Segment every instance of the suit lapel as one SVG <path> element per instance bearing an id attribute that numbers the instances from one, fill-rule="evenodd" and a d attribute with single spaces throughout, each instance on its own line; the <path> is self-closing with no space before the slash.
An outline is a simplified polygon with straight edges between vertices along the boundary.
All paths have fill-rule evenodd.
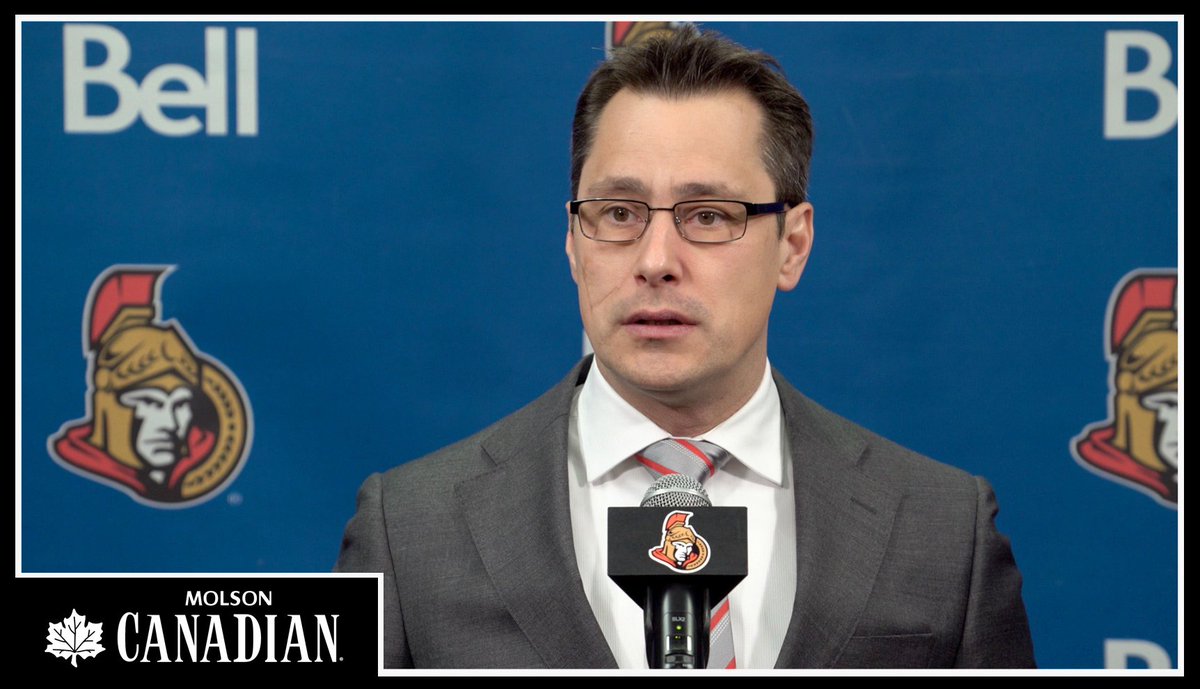
<path id="1" fill-rule="evenodd" d="M 587 600 L 578 571 L 572 540 L 567 475 L 567 435 L 572 394 L 591 359 L 585 359 L 565 380 L 519 415 L 518 423 L 502 425 L 482 445 L 497 467 L 492 471 L 457 484 L 456 493 L 482 562 L 503 604 L 549 668 L 593 667 L 616 668 L 616 663 Z"/>
<path id="2" fill-rule="evenodd" d="M 801 395 L 776 373 L 793 462 L 797 543 L 797 590 L 791 620 L 776 667 L 831 667 L 853 631 L 866 604 L 885 553 L 900 495 L 863 472 L 859 463 L 868 448 L 867 437 L 855 427 L 823 409 Z"/>
<path id="3" fill-rule="evenodd" d="M 517 423 L 499 426 L 482 444 L 496 468 L 458 484 L 455 491 L 480 557 L 503 604 L 549 668 L 593 667 L 616 668 L 616 663 L 582 589 L 571 536 L 566 443 L 572 394 L 591 364 L 589 356 L 564 381 L 529 407 Z M 861 431 L 803 397 L 776 373 L 793 464 L 797 545 L 797 588 L 792 615 L 776 667 L 831 667 L 854 629 L 870 594 L 885 553 L 900 495 L 863 472 L 859 463 L 869 444 Z"/>

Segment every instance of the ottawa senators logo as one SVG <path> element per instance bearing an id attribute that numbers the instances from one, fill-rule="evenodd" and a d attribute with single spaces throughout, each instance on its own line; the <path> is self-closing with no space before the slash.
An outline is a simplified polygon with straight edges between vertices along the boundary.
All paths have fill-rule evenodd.
<path id="1" fill-rule="evenodd" d="M 673 511 L 664 519 L 661 543 L 648 551 L 649 556 L 657 562 L 675 571 L 692 573 L 701 569 L 709 562 L 710 549 L 706 540 L 699 535 L 689 523 L 693 513 L 682 511 Z"/>
<path id="2" fill-rule="evenodd" d="M 239 473 L 250 445 L 251 419 L 245 394 L 235 377 L 216 360 L 202 356 L 177 321 L 161 321 L 160 283 L 173 266 L 113 266 L 96 280 L 88 296 L 84 318 L 83 347 L 90 371 L 86 418 L 67 423 L 47 442 L 51 456 L 68 470 L 126 492 L 138 502 L 157 507 L 188 507 L 217 495 Z"/>
<path id="3" fill-rule="evenodd" d="M 1109 380 L 1109 419 L 1090 425 L 1072 441 L 1072 452 L 1079 463 L 1097 474 L 1147 493 L 1166 506 L 1175 507 L 1177 502 L 1178 445 L 1178 353 L 1177 272 L 1141 270 L 1128 274 L 1115 289 L 1110 301 L 1105 332 L 1105 349 L 1111 368 Z"/>
<path id="4" fill-rule="evenodd" d="M 607 51 L 610 55 L 613 48 L 637 44 L 657 35 L 668 35 L 681 25 L 689 22 L 643 21 L 616 21 L 607 23 L 606 32 Z"/>

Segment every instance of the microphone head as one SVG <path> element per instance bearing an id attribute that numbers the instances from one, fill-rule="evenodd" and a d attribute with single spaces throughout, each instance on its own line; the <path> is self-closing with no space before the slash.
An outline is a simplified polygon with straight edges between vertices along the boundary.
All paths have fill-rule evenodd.
<path id="1" fill-rule="evenodd" d="M 640 507 L 712 507 L 711 501 L 701 483 L 693 477 L 676 473 L 664 475 L 657 479 L 645 493 L 640 503 Z"/>

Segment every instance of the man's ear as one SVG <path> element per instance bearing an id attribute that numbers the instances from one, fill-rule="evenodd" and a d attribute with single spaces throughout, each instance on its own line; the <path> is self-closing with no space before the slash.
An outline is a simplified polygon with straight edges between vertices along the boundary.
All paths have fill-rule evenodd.
<path id="1" fill-rule="evenodd" d="M 570 205 L 568 201 L 567 207 L 567 228 L 565 244 L 565 251 L 568 259 L 570 271 L 573 279 L 578 285 L 579 279 L 577 271 L 577 264 L 574 249 L 574 234 L 572 230 L 572 216 L 569 209 Z"/>
<path id="2" fill-rule="evenodd" d="M 814 210 L 811 203 L 805 202 L 792 208 L 785 213 L 784 231 L 779 243 L 780 270 L 777 286 L 780 291 L 790 291 L 796 287 L 803 272 L 812 248 L 813 238 L 813 222 Z"/>

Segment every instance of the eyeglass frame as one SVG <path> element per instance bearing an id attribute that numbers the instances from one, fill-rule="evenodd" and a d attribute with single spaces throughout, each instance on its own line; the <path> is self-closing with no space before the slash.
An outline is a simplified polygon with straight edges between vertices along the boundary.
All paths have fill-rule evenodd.
<path id="1" fill-rule="evenodd" d="M 651 207 L 648 203 L 634 199 L 601 197 L 571 200 L 568 205 L 569 213 L 577 218 L 580 231 L 587 239 L 603 243 L 624 244 L 635 242 L 644 235 L 652 221 L 654 211 L 665 210 L 670 211 L 677 231 L 686 241 L 697 244 L 722 244 L 737 241 L 744 237 L 748 230 L 748 225 L 751 218 L 766 215 L 781 215 L 789 210 L 790 201 L 781 201 L 759 204 L 733 199 L 694 199 L 677 202 L 672 207 Z M 682 221 L 676 212 L 679 205 L 701 203 L 707 202 L 734 203 L 744 206 L 747 212 L 742 234 L 735 238 L 716 241 L 695 240 L 687 236 L 682 229 Z M 615 240 L 594 238 L 586 234 L 579 211 L 581 204 L 594 201 L 614 201 L 634 203 L 645 206 L 649 211 L 644 227 L 638 235 L 630 239 Z"/>

